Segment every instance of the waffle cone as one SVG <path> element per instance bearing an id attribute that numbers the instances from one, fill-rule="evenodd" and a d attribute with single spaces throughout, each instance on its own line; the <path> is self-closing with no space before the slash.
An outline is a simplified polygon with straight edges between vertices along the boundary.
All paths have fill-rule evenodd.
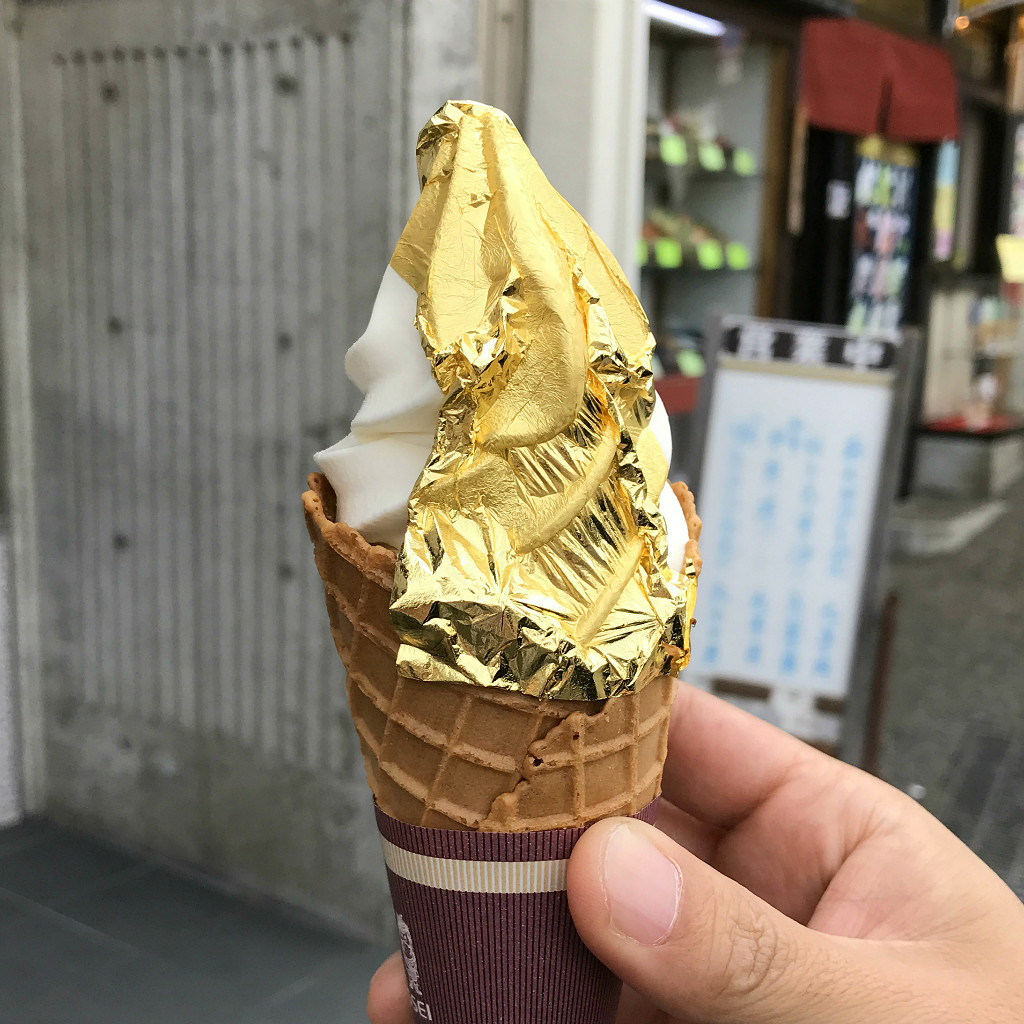
<path id="1" fill-rule="evenodd" d="M 416 826 L 487 831 L 528 831 L 579 826 L 606 816 L 635 813 L 659 795 L 675 681 L 665 676 L 650 683 L 639 693 L 593 702 L 547 700 L 486 687 L 416 681 L 400 677 L 395 667 L 399 640 L 390 621 L 390 601 L 396 562 L 394 549 L 368 544 L 356 530 L 335 520 L 336 500 L 329 483 L 319 474 L 312 474 L 302 503 L 324 589 L 332 634 L 346 670 L 348 703 L 358 733 L 369 783 L 379 808 L 392 817 Z M 688 490 L 674 484 L 688 516 L 693 558 L 700 526 Z"/>

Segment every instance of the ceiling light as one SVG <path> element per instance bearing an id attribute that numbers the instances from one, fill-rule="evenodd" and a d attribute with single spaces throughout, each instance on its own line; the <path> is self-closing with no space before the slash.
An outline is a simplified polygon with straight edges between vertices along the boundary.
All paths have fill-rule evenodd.
<path id="1" fill-rule="evenodd" d="M 682 9 L 661 0 L 644 0 L 643 10 L 651 20 L 702 35 L 721 38 L 726 32 L 725 24 L 717 20 Z"/>
<path id="2" fill-rule="evenodd" d="M 960 15 L 955 19 L 954 26 L 957 31 L 964 32 L 970 27 L 970 18 L 965 15 Z"/>

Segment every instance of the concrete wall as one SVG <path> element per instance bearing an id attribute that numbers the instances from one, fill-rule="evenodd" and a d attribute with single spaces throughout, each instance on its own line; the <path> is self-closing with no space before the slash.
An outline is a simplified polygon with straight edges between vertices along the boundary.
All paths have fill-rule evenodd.
<path id="1" fill-rule="evenodd" d="M 446 97 L 474 94 L 478 71 L 474 0 L 82 0 L 23 5 L 17 27 L 25 142 L 31 419 L 36 467 L 31 493 L 15 503 L 15 523 L 39 529 L 35 560 L 25 555 L 19 570 L 39 566 L 39 629 L 22 641 L 23 693 L 40 697 L 45 768 L 32 771 L 37 810 L 338 916 L 366 934 L 386 935 L 391 918 L 370 801 L 299 502 L 313 451 L 345 434 L 358 399 L 343 373 L 343 354 L 365 324 L 379 279 L 416 191 L 412 149 L 419 125 Z"/>
<path id="2" fill-rule="evenodd" d="M 11 468 L 24 466 L 22 455 L 31 449 L 30 380 L 27 370 L 26 263 L 23 180 L 17 46 L 9 29 L 17 10 L 6 0 L 0 0 L 0 137 L 5 141 L 0 148 L 0 826 L 16 821 L 22 813 L 22 762 L 27 760 L 18 713 L 24 705 L 16 700 L 14 663 L 15 641 L 14 594 L 34 592 L 34 576 L 30 570 L 21 580 L 11 572 L 12 552 L 11 509 L 16 495 L 24 505 L 33 491 L 30 479 L 16 486 Z M 30 527 L 14 538 L 19 543 L 32 534 L 30 520 L 20 519 Z M 23 622 L 30 622 L 32 601 L 27 600 Z"/>
<path id="3" fill-rule="evenodd" d="M 21 816 L 21 799 L 17 752 L 17 734 L 14 703 L 13 649 L 13 626 L 9 571 L 10 565 L 9 539 L 6 534 L 5 517 L 0 513 L 0 827 L 16 822 Z"/>

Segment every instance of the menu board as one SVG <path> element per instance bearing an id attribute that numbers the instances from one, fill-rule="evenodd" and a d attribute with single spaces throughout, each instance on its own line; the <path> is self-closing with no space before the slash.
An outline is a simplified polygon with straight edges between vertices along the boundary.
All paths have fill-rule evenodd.
<path id="1" fill-rule="evenodd" d="M 816 737 L 815 699 L 844 697 L 848 688 L 889 423 L 899 343 L 895 337 L 858 337 L 836 327 L 733 318 L 724 321 L 716 366 L 697 498 L 704 527 L 701 544 L 705 567 L 700 580 L 691 665 L 686 678 L 699 683 L 718 679 L 760 684 L 777 693 L 774 716 L 780 725 L 806 738 Z"/>
<path id="2" fill-rule="evenodd" d="M 897 331 L 903 320 L 911 263 L 917 179 L 917 157 L 913 148 L 888 143 L 877 136 L 860 140 L 854 189 L 852 269 L 847 326 L 854 331 Z"/>

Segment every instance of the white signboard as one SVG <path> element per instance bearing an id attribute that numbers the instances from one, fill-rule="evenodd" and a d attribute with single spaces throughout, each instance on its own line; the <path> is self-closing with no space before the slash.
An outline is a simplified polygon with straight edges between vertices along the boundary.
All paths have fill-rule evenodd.
<path id="1" fill-rule="evenodd" d="M 807 738 L 835 740 L 839 723 L 826 728 L 816 708 L 820 698 L 844 698 L 848 687 L 892 402 L 896 345 L 892 340 L 853 338 L 842 329 L 764 321 L 726 320 L 715 378 L 698 499 L 704 530 L 700 544 L 706 565 L 700 580 L 691 665 L 686 678 L 706 683 L 723 680 L 769 687 L 772 694 L 765 714 L 789 730 Z"/>

